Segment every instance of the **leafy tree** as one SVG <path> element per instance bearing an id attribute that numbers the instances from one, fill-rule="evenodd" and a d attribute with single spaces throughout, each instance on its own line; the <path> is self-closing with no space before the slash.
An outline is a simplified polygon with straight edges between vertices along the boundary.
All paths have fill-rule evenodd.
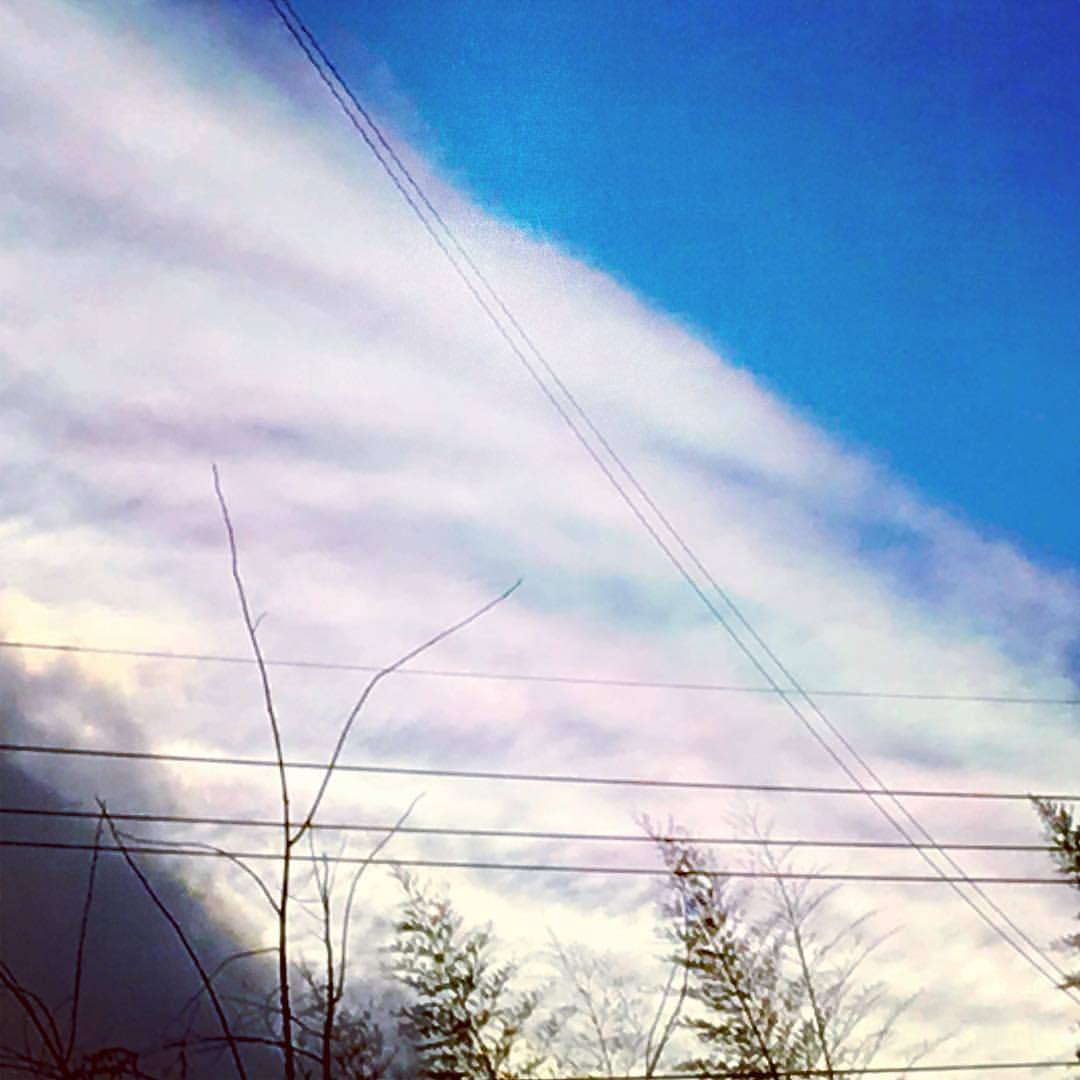
<path id="1" fill-rule="evenodd" d="M 538 1006 L 537 994 L 515 992 L 511 986 L 515 968 L 493 962 L 493 937 L 489 927 L 468 929 L 445 897 L 436 894 L 403 871 L 397 875 L 405 896 L 391 949 L 394 975 L 410 992 L 410 1001 L 401 1009 L 402 1031 L 413 1043 L 417 1057 L 416 1076 L 428 1080 L 500 1080 L 537 1075 L 543 1058 L 532 1049 L 526 1030 Z"/>
<path id="2" fill-rule="evenodd" d="M 773 889 L 765 896 L 739 893 L 703 852 L 678 836 L 660 835 L 650 828 L 669 872 L 665 906 L 671 933 L 688 976 L 688 1005 L 681 1023 L 695 1035 L 701 1051 L 682 1066 L 685 1070 L 750 1072 L 774 1079 L 809 1069 L 827 1077 L 857 1075 L 894 1036 L 897 1022 L 912 1000 L 892 1002 L 881 984 L 864 984 L 858 981 L 859 967 L 881 941 L 865 941 L 861 919 L 823 937 L 815 931 L 813 919 L 829 892 L 814 892 L 784 879 L 784 858 L 775 856 L 768 844 L 762 845 L 761 868 L 772 877 Z M 908 1051 L 909 1065 L 926 1053 L 930 1046 L 923 1044 Z"/>
<path id="3" fill-rule="evenodd" d="M 700 1042 L 702 1053 L 683 1066 L 688 1071 L 753 1071 L 775 1079 L 792 1071 L 817 1067 L 819 1051 L 812 1024 L 803 1017 L 804 993 L 801 982 L 786 977 L 782 964 L 783 938 L 774 919 L 762 925 L 750 921 L 742 910 L 729 881 L 713 872 L 702 852 L 681 839 L 659 838 L 658 843 L 670 876 L 666 909 L 689 976 L 689 999 L 696 1006 L 684 1021 Z"/>
<path id="4" fill-rule="evenodd" d="M 1070 880 L 1076 889 L 1080 891 L 1080 824 L 1075 819 L 1071 811 L 1063 805 L 1040 799 L 1033 799 L 1033 803 L 1043 826 L 1044 835 L 1051 847 L 1051 856 L 1059 872 Z M 1080 933 L 1065 936 L 1060 943 L 1075 952 L 1080 952 Z M 1063 984 L 1063 988 L 1080 989 L 1080 969 L 1069 975 Z"/>

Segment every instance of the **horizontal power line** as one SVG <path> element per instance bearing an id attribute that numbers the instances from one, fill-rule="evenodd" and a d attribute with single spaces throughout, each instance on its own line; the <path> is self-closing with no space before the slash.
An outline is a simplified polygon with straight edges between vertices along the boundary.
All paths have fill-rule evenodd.
<path id="1" fill-rule="evenodd" d="M 628 1074 L 608 1077 L 608 1080 L 701 1080 L 772 1080 L 776 1078 L 823 1077 L 943 1073 L 1037 1069 L 1079 1068 L 1078 1061 L 1066 1061 L 987 1062 L 932 1065 L 880 1066 L 791 1069 L 705 1071 L 689 1073 L 654 1073 L 647 1077 L 642 1074 Z M 593 1080 L 582 1075 L 554 1077 L 550 1080 Z"/>
<path id="2" fill-rule="evenodd" d="M 790 839 L 724 836 L 623 834 L 437 826 L 418 826 L 369 823 L 316 823 L 310 828 L 325 832 L 395 833 L 404 835 L 433 836 L 486 839 L 655 844 L 659 841 L 676 841 L 705 846 L 728 846 L 880 850 L 911 850 L 913 845 L 898 841 Z M 227 827 L 281 829 L 281 820 L 110 811 L 109 816 L 115 820 L 135 823 L 201 825 Z M 1049 845 L 970 842 L 934 844 L 935 849 L 1013 853 L 1023 852 L 1048 853 L 1056 849 Z M 96 820 L 101 816 L 97 810 L 61 810 L 0 806 L 0 815 L 47 818 Z"/>
<path id="3" fill-rule="evenodd" d="M 394 674 L 425 677 L 556 684 L 637 689 L 651 689 L 776 696 L 781 692 L 774 687 L 675 681 L 656 681 L 561 675 L 420 668 L 404 668 Z M 814 689 L 805 692 L 814 696 L 876 700 L 1030 705 L 1045 706 L 1080 706 L 1080 697 L 1064 697 L 844 689 Z M 55 643 L 0 640 L 0 648 L 176 661 L 249 665 L 257 663 L 252 656 L 135 649 Z M 265 659 L 266 666 L 286 668 L 373 673 L 380 671 L 379 666 L 340 662 L 293 659 Z"/>
<path id="4" fill-rule="evenodd" d="M 450 869 L 599 876 L 669 877 L 672 871 L 660 867 L 630 867 L 588 864 L 515 863 L 479 860 L 454 860 L 298 854 L 291 853 L 291 861 L 355 865 L 390 866 L 411 868 Z M 973 882 L 982 885 L 1073 886 L 1071 881 L 1062 877 L 1004 876 L 976 877 L 968 875 L 961 877 L 941 875 L 867 874 L 834 872 L 765 871 L 713 868 L 693 871 L 693 875 L 711 878 L 873 883 L 878 884 L 953 884 L 960 882 Z M 282 852 L 239 851 L 193 846 L 191 841 L 163 842 L 158 846 L 142 840 L 129 845 L 97 845 L 98 852 L 172 856 L 221 858 L 243 861 L 283 861 Z M 70 851 L 95 851 L 95 844 L 88 843 L 0 838 L 0 848 Z"/>
<path id="5" fill-rule="evenodd" d="M 1055 802 L 1080 802 L 1080 795 L 993 791 L 933 789 L 897 789 L 802 785 L 742 783 L 698 780 L 667 780 L 646 778 L 434 768 L 426 767 L 339 763 L 334 766 L 335 772 L 426 777 L 444 779 L 547 783 L 565 785 L 616 786 L 684 790 L 752 791 L 761 793 L 848 796 L 883 795 L 911 797 L 1029 802 L 1033 797 Z M 182 754 L 10 743 L 0 743 L 0 752 L 58 755 L 106 759 L 148 761 L 239 767 L 278 768 L 278 763 L 272 759 L 231 756 Z M 326 771 L 326 763 L 307 761 L 285 761 L 286 769 Z"/>

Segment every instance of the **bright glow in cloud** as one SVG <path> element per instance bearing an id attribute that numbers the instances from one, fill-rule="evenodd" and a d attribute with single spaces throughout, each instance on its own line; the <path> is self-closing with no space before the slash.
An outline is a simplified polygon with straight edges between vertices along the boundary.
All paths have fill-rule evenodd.
<path id="1" fill-rule="evenodd" d="M 213 82 L 195 79 L 196 39 L 140 37 L 139 6 L 98 21 L 79 6 L 44 1 L 0 7 L 5 309 L 0 324 L 5 579 L 0 604 L 8 632 L 95 644 L 244 652 L 209 465 L 220 463 L 268 655 L 384 664 L 523 576 L 515 598 L 424 660 L 427 667 L 760 686 L 761 680 L 681 583 L 516 364 L 381 173 L 281 46 L 291 99 L 222 50 Z M 594 271 L 474 209 L 425 171 L 429 192 L 580 400 L 776 651 L 807 687 L 1069 697 L 1080 599 L 1077 583 L 980 538 L 828 434 L 809 425 L 691 334 Z M 778 783 L 847 783 L 781 704 L 767 696 L 399 676 L 382 689 L 351 740 L 351 761 Z M 836 902 L 837 917 L 873 906 L 899 932 L 880 957 L 880 975 L 900 993 L 929 985 L 916 1019 L 936 1034 L 956 1034 L 934 1060 L 1028 1056 L 1068 1046 L 1068 1004 L 987 931 L 944 886 L 850 888 Z M 826 711 L 893 786 L 1054 790 L 1076 787 L 1075 713 L 1063 707 L 822 698 Z M 416 823 L 630 831 L 640 811 L 710 833 L 727 831 L 733 802 L 706 795 L 338 777 L 324 816 L 387 821 L 422 790 Z M 269 745 L 253 673 L 244 668 L 145 661 L 124 667 L 121 687 L 148 746 L 266 755 Z M 507 933 L 528 936 L 547 923 L 582 933 L 613 910 L 650 924 L 644 885 L 461 876 L 452 880 L 464 906 L 492 915 Z M 283 671 L 276 681 L 290 755 L 324 757 L 362 675 Z M 779 835 L 893 837 L 864 801 L 763 798 L 754 804 Z M 1034 840 L 1034 821 L 1026 805 L 929 802 L 914 807 L 939 840 Z M 176 771 L 174 801 L 225 814 L 272 814 L 273 778 L 209 769 Z M 459 847 L 402 840 L 396 852 L 646 863 L 647 849 Z M 1013 888 L 994 893 L 1039 942 L 1063 933 L 1071 904 L 1062 890 Z M 915 855 L 830 855 L 831 870 L 923 873 Z M 971 873 L 1049 873 L 1043 857 L 964 856 Z M 109 746 L 111 732 L 94 729 L 87 741 Z M 89 798 L 94 775 L 72 787 Z"/>

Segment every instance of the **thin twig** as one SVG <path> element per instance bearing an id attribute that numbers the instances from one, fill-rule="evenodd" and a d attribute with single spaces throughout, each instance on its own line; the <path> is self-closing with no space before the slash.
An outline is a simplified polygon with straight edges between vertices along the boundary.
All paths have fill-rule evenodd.
<path id="1" fill-rule="evenodd" d="M 664 985 L 645 1040 L 644 1051 L 644 1058 L 647 1064 L 652 1058 L 652 1047 L 657 1028 L 674 984 L 680 962 L 678 957 L 674 957 Z"/>
<path id="2" fill-rule="evenodd" d="M 352 878 L 343 915 L 339 983 L 343 989 L 347 977 L 348 943 L 348 927 L 351 920 L 351 912 L 357 887 L 363 874 L 370 866 L 400 829 L 423 797 L 422 793 L 415 797 L 393 826 L 369 853 Z"/>
<path id="3" fill-rule="evenodd" d="M 296 1080 L 296 1069 L 292 1036 L 292 1012 L 289 977 L 288 928 L 288 909 L 291 873 L 291 856 L 294 839 L 292 835 L 290 803 L 286 768 L 279 725 L 268 671 L 257 634 L 258 622 L 253 619 L 240 572 L 237 540 L 221 484 L 218 469 L 216 463 L 212 467 L 213 482 L 227 536 L 233 580 L 252 651 L 258 668 L 265 710 L 271 730 L 279 779 L 282 816 L 282 869 L 279 896 L 275 906 L 278 926 L 278 993 L 281 1018 L 285 1074 L 285 1080 Z"/>
<path id="4" fill-rule="evenodd" d="M 257 872 L 245 863 L 242 858 L 225 849 L 209 843 L 189 840 L 173 841 L 150 837 L 145 837 L 122 830 L 121 835 L 127 840 L 148 848 L 158 847 L 164 852 L 190 848 L 212 852 L 228 860 L 248 875 L 255 883 L 275 914 L 278 912 L 278 904 L 269 888 Z"/>
<path id="5" fill-rule="evenodd" d="M 248 1079 L 240 1054 L 237 1039 L 233 1034 L 227 1017 L 210 977 L 182 926 L 163 901 L 134 858 L 126 849 L 123 838 L 108 814 L 106 804 L 99 799 L 98 804 L 115 842 L 120 849 L 129 867 L 149 897 L 170 925 L 200 977 L 213 1006 L 222 1030 L 222 1035 L 229 1047 L 237 1073 L 244 1080 Z"/>
<path id="6" fill-rule="evenodd" d="M 815 980 L 811 971 L 803 940 L 802 913 L 798 911 L 792 896 L 784 880 L 777 877 L 776 883 L 791 930 L 799 963 L 801 976 L 808 994 L 817 1034 L 824 1058 L 828 1077 L 833 1078 L 835 1074 L 827 1028 L 827 1022 L 816 991 Z M 771 852 L 766 857 L 771 860 Z"/>
<path id="7" fill-rule="evenodd" d="M 201 1036 L 194 1040 L 185 1040 L 166 1044 L 166 1049 L 190 1049 L 196 1052 L 206 1052 L 225 1041 L 222 1036 Z M 268 1047 L 283 1050 L 283 1045 L 280 1039 L 256 1036 L 237 1035 L 232 1038 L 237 1044 Z M 304 1057 L 315 1062 L 319 1061 L 318 1055 L 300 1046 L 294 1046 L 293 1051 L 298 1056 Z"/>
<path id="8" fill-rule="evenodd" d="M 315 853 L 313 831 L 308 831 L 317 889 L 321 908 L 323 945 L 325 958 L 325 987 L 321 1030 L 318 1034 L 321 1041 L 321 1063 L 323 1080 L 332 1080 L 332 1052 L 337 1010 L 346 989 L 348 933 L 353 902 L 360 879 L 365 871 L 386 846 L 412 812 L 421 796 L 417 796 L 370 852 L 353 875 L 348 892 L 342 920 L 340 958 L 335 969 L 331 904 L 332 881 L 330 868 L 324 857 L 321 875 Z"/>
<path id="9" fill-rule="evenodd" d="M 576 968 L 553 929 L 548 931 L 550 941 L 564 975 L 568 976 L 587 1010 L 589 1021 L 595 1034 L 600 1052 L 600 1059 L 606 1075 L 610 1077 L 615 1074 L 608 1047 L 608 1040 L 605 1034 L 604 1025 L 597 1012 L 591 989 L 579 975 L 579 969 L 582 963 L 580 957 Z"/>
<path id="10" fill-rule="evenodd" d="M 684 1007 L 689 993 L 689 982 L 691 949 L 687 936 L 686 955 L 682 960 L 674 960 L 671 975 L 676 971 L 675 964 L 681 964 L 683 976 L 678 997 L 665 1025 L 663 1032 L 650 1057 L 646 1048 L 646 1076 L 651 1077 L 657 1068 L 662 1054 L 673 1032 Z M 670 977 L 649 1033 L 648 1044 L 652 1041 L 657 1022 L 662 1012 L 671 983 Z"/>
<path id="11" fill-rule="evenodd" d="M 379 670 L 369 681 L 348 715 L 339 735 L 336 746 L 325 770 L 321 784 L 308 812 L 295 835 L 297 839 L 311 827 L 354 722 L 379 682 L 421 654 L 474 622 L 514 593 L 522 583 L 520 577 L 514 584 L 467 616 L 436 634 L 406 653 L 389 665 Z"/>
<path id="12" fill-rule="evenodd" d="M 338 990 L 335 980 L 335 970 L 332 927 L 331 892 L 331 874 L 329 865 L 324 856 L 321 861 L 317 858 L 314 842 L 314 833 L 309 831 L 308 836 L 321 915 L 321 933 L 325 959 L 325 981 L 322 1005 L 322 1022 L 318 1037 L 320 1041 L 320 1063 L 323 1080 L 332 1080 L 332 1050 Z M 317 984 L 315 984 L 316 998 L 318 1002 Z"/>
<path id="13" fill-rule="evenodd" d="M 43 1047 L 52 1058 L 59 1077 L 66 1078 L 71 1076 L 67 1060 L 63 1052 L 62 1042 L 54 1019 L 50 1011 L 38 995 L 26 988 L 18 979 L 9 965 L 0 959 L 0 985 L 15 997 L 24 1014 L 37 1033 Z M 27 1045 L 27 1058 L 32 1058 Z"/>
<path id="14" fill-rule="evenodd" d="M 831 1079 L 835 1076 L 833 1058 L 826 1017 L 815 985 L 816 981 L 805 946 L 803 929 L 813 912 L 824 902 L 825 893 L 820 894 L 807 905 L 801 903 L 803 894 L 795 894 L 781 877 L 774 876 L 776 889 L 781 901 L 781 913 L 792 935 L 799 966 L 800 977 L 807 993 L 814 1022 L 814 1029 L 824 1058 L 827 1076 Z M 776 875 L 780 873 L 786 854 L 778 858 L 772 849 L 766 845 L 761 847 L 759 856 L 766 868 Z M 756 839 L 765 839 L 755 816 L 751 815 L 749 823 Z"/>
<path id="15" fill-rule="evenodd" d="M 77 1037 L 85 947 L 87 936 L 102 834 L 104 819 L 99 814 L 94 837 L 94 849 L 92 854 L 80 922 L 75 961 L 70 1027 L 67 1045 L 67 1058 L 73 1053 Z"/>
<path id="16" fill-rule="evenodd" d="M 270 724 L 279 771 L 281 791 L 281 800 L 286 808 L 289 804 L 288 787 L 281 736 L 267 667 L 257 635 L 257 621 L 253 619 L 239 568 L 238 546 L 235 531 L 222 488 L 217 464 L 212 464 L 213 483 L 226 532 L 230 556 L 232 577 L 239 601 L 245 626 L 258 669 L 263 693 L 264 707 Z"/>
<path id="17" fill-rule="evenodd" d="M 209 975 L 211 981 L 215 980 L 225 969 L 236 961 L 270 953 L 276 952 L 276 946 L 268 946 L 240 951 L 231 955 L 220 962 Z M 186 1001 L 177 1014 L 179 1019 L 188 1010 L 195 1006 L 206 989 L 201 987 Z"/>

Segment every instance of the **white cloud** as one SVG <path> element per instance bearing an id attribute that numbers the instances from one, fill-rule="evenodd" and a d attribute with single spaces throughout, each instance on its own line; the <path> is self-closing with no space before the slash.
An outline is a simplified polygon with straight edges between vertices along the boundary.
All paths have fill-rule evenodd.
<path id="1" fill-rule="evenodd" d="M 530 383 L 356 139 L 303 88 L 292 101 L 250 72 L 198 84 L 185 46 L 90 16 L 85 9 L 42 0 L 0 9 L 5 217 L 12 224 L 0 264 L 9 297 L 0 325 L 5 581 L 0 612 L 46 638 L 236 653 L 244 650 L 208 468 L 219 461 L 242 542 L 244 567 L 269 654 L 381 664 L 524 576 L 513 600 L 424 661 L 432 667 L 740 684 L 762 681 L 698 605 Z M 1061 696 L 1076 693 L 1067 665 L 1080 607 L 1078 584 L 985 540 L 789 409 L 679 326 L 594 271 L 478 212 L 425 171 L 424 182 L 551 361 L 711 569 L 807 687 Z M 357 731 L 350 757 L 433 765 L 782 783 L 846 782 L 780 703 L 767 697 L 402 676 L 388 684 Z M 1077 774 L 1074 712 L 1060 708 L 823 698 L 826 710 L 892 785 L 1067 790 Z M 1023 1055 L 1066 1039 L 1066 1004 L 999 943 L 980 945 L 984 928 L 941 886 L 845 891 L 845 904 L 881 906 L 883 925 L 903 924 L 883 975 L 903 990 L 932 978 L 946 1025 L 963 1029 L 983 1058 Z M 639 810 L 714 833 L 729 804 L 715 796 L 339 778 L 326 814 L 385 819 L 423 787 L 422 822 L 630 831 Z M 120 682 L 149 745 L 264 754 L 269 746 L 250 669 L 132 661 Z M 281 672 L 278 685 L 290 753 L 322 755 L 361 676 Z M 566 883 L 542 893 L 494 876 L 459 883 L 469 900 L 522 932 L 549 919 L 583 925 Z M 761 799 L 779 834 L 891 836 L 870 807 L 841 800 Z M 1035 837 L 1025 805 L 917 804 L 939 839 Z M 177 793 L 228 813 L 272 810 L 272 780 L 207 769 L 177 777 Z M 999 890 L 1002 901 L 1039 941 L 1063 932 L 1069 902 L 1048 890 Z M 915 856 L 829 857 L 835 867 L 922 870 Z M 972 871 L 1044 873 L 1041 860 L 963 858 Z M 959 1042 L 940 1051 L 959 1060 L 974 1051 Z"/>

